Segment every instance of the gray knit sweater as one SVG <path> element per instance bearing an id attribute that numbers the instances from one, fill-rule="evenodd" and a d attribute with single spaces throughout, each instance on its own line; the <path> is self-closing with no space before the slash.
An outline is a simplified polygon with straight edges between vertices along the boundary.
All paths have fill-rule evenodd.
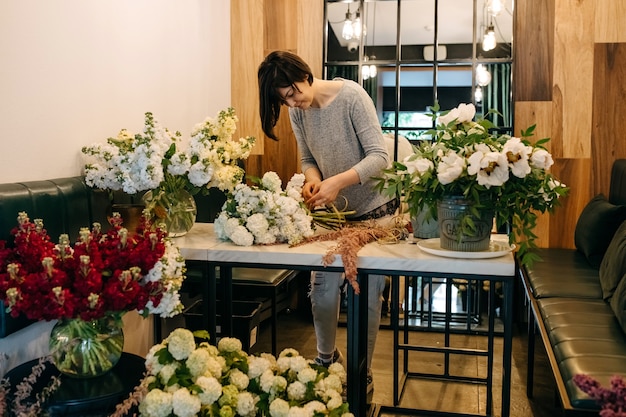
<path id="1" fill-rule="evenodd" d="M 381 175 L 382 170 L 388 166 L 389 157 L 373 102 L 365 90 L 352 80 L 343 80 L 343 85 L 335 99 L 325 108 L 310 108 L 303 110 L 296 108 L 289 108 L 290 120 L 298 144 L 303 172 L 312 167 L 317 167 L 324 179 L 353 168 L 357 171 L 361 183 L 344 188 L 340 193 L 335 205 L 340 209 L 344 207 L 344 196 L 348 203 L 347 209 L 356 211 L 355 216 L 360 216 L 386 203 L 390 198 L 378 193 L 374 188 L 374 181 L 370 178 Z"/>

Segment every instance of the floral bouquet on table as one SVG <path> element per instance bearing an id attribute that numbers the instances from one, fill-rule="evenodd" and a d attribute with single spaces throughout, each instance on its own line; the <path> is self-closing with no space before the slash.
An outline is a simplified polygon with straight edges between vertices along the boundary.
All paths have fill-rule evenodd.
<path id="1" fill-rule="evenodd" d="M 436 217 L 437 203 L 448 196 L 462 196 L 472 203 L 471 212 L 461 219 L 462 230 L 465 235 L 472 236 L 475 232 L 471 216 L 479 217 L 479 210 L 494 211 L 498 229 L 508 222 L 514 231 L 509 235 L 510 243 L 518 243 L 521 263 L 530 263 L 537 257 L 529 251 L 536 247 L 533 229 L 536 225 L 537 213 L 551 211 L 559 204 L 558 198 L 567 194 L 568 188 L 548 172 L 553 163 L 552 156 L 544 146 L 550 139 L 541 139 L 531 143 L 528 139 L 533 133 L 535 125 L 522 132 L 520 138 L 498 133 L 496 127 L 486 119 L 474 121 L 475 109 L 472 104 L 462 104 L 457 108 L 438 114 L 438 105 L 433 106 L 431 115 L 437 127 L 426 132 L 427 139 L 414 149 L 414 153 L 403 160 L 394 162 L 392 167 L 386 170 L 377 185 L 379 191 L 389 195 L 402 195 L 412 216 L 423 210 L 430 210 L 430 217 Z"/>
<path id="2" fill-rule="evenodd" d="M 105 144 L 95 144 L 81 148 L 85 161 L 85 176 L 87 185 L 106 190 L 122 190 L 129 194 L 147 191 L 144 200 L 154 219 L 163 220 L 170 231 L 176 225 L 189 229 L 195 220 L 195 212 L 184 205 L 184 201 L 199 192 L 208 193 L 210 188 L 215 187 L 223 191 L 231 191 L 243 179 L 244 171 L 237 163 L 249 156 L 256 139 L 251 136 L 233 139 L 238 119 L 232 107 L 219 112 L 217 119 L 208 118 L 194 127 L 187 144 L 183 143 L 180 132 L 172 133 L 155 119 L 151 113 L 145 113 L 145 125 L 142 133 L 133 134 L 123 128 L 116 138 L 109 138 Z M 181 191 L 189 194 L 181 197 Z"/>
<path id="3" fill-rule="evenodd" d="M 277 358 L 270 354 L 249 355 L 243 351 L 241 342 L 234 338 L 222 338 L 216 347 L 205 342 L 197 344 L 193 335 L 200 336 L 200 333 L 179 328 L 175 330 L 161 343 L 151 348 L 146 359 L 147 375 L 131 397 L 117 408 L 120 413 L 138 403 L 140 415 L 144 417 L 239 416 L 245 417 L 264 416 L 279 417 L 320 416 L 352 417 L 347 404 L 342 401 L 341 392 L 347 375 L 342 365 L 337 363 L 325 368 L 303 358 L 295 349 L 284 349 Z"/>
<path id="4" fill-rule="evenodd" d="M 245 184 L 238 184 L 229 196 L 215 222 L 215 232 L 219 238 L 231 241 L 237 245 L 244 246 L 249 246 L 253 244 L 264 244 L 283 243 L 296 244 L 305 238 L 313 235 L 312 218 L 304 204 L 301 192 L 304 182 L 304 174 L 295 174 L 283 191 L 281 179 L 275 172 L 266 172 L 258 182 L 258 186 L 249 186 Z"/>
<path id="5" fill-rule="evenodd" d="M 88 349 L 74 340 L 89 340 L 98 329 L 97 323 L 121 325 L 121 317 L 125 312 L 136 310 L 145 317 L 151 313 L 170 318 L 183 310 L 178 292 L 184 279 L 185 264 L 179 250 L 167 237 L 167 233 L 144 219 L 136 234 L 131 236 L 121 225 L 122 218 L 113 216 L 111 229 L 106 234 L 96 222 L 92 229 L 81 228 L 77 243 L 71 247 L 69 235 L 61 235 L 57 244 L 52 242 L 41 219 L 30 220 L 27 213 L 20 212 L 17 219 L 18 225 L 10 233 L 14 236 L 13 246 L 0 240 L 0 300 L 4 300 L 8 312 L 14 317 L 22 314 L 32 320 L 58 320 L 56 327 L 62 324 L 72 338 L 56 342 L 51 337 L 51 349 L 55 364 L 63 373 L 76 374 L 112 367 L 110 358 L 121 355 L 123 338 L 97 338 L 91 341 Z M 74 353 L 86 355 L 80 361 L 74 362 Z"/>

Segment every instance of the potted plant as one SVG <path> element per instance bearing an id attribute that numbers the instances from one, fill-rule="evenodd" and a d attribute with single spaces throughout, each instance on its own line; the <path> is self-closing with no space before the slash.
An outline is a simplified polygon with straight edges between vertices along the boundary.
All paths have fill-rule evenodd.
<path id="1" fill-rule="evenodd" d="M 401 195 L 413 216 L 423 209 L 428 209 L 431 217 L 439 217 L 437 206 L 451 197 L 464 199 L 467 208 L 459 218 L 458 239 L 476 235 L 479 231 L 477 223 L 483 212 L 493 212 L 498 230 L 506 224 L 511 226 L 509 243 L 515 243 L 522 263 L 530 263 L 538 257 L 529 250 L 536 247 L 534 230 L 538 214 L 553 210 L 559 203 L 559 198 L 567 194 L 568 188 L 548 172 L 554 161 L 545 146 L 549 139 L 541 139 L 532 143 L 529 139 L 533 134 L 535 125 L 522 132 L 520 138 L 498 133 L 497 127 L 485 118 L 474 121 L 475 107 L 471 104 L 463 104 L 449 111 L 439 112 L 439 106 L 434 104 L 431 115 L 435 128 L 426 132 L 425 136 L 429 139 L 414 147 L 414 152 L 403 160 L 394 162 L 378 181 L 378 191 L 391 195 Z"/>

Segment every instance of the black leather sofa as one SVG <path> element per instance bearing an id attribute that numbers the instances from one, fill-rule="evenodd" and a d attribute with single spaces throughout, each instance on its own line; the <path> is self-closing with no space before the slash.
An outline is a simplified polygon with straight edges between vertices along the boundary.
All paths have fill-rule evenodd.
<path id="1" fill-rule="evenodd" d="M 573 379 L 576 374 L 586 374 L 597 380 L 605 387 L 610 387 L 609 380 L 614 375 L 626 376 L 626 159 L 616 160 L 612 168 L 609 197 L 597 196 L 589 202 L 579 217 L 575 232 L 576 249 L 562 249 L 556 248 L 540 249 L 538 253 L 542 260 L 529 267 L 521 267 L 520 272 L 528 305 L 528 363 L 527 396 L 532 397 L 535 344 L 537 335 L 545 348 L 556 383 L 558 399 L 562 406 L 563 414 L 568 416 L 597 415 L 601 407 L 575 385 Z"/>

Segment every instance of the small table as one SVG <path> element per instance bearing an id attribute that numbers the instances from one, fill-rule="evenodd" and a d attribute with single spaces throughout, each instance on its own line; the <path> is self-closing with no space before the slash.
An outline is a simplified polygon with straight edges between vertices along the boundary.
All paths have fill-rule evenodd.
<path id="1" fill-rule="evenodd" d="M 59 416 L 93 417 L 107 416 L 115 410 L 116 405 L 124 401 L 127 397 L 139 383 L 145 371 L 145 359 L 141 357 L 130 353 L 124 352 L 116 366 L 110 371 L 98 377 L 86 379 L 73 378 L 61 374 L 52 363 L 46 363 L 44 370 L 35 383 L 28 401 L 34 400 L 35 395 L 41 392 L 50 382 L 53 377 L 60 377 L 62 382 L 43 407 L 50 417 Z M 9 396 L 8 401 L 12 401 L 16 386 L 31 374 L 32 369 L 40 360 L 35 359 L 14 368 L 4 376 L 10 380 Z"/>

